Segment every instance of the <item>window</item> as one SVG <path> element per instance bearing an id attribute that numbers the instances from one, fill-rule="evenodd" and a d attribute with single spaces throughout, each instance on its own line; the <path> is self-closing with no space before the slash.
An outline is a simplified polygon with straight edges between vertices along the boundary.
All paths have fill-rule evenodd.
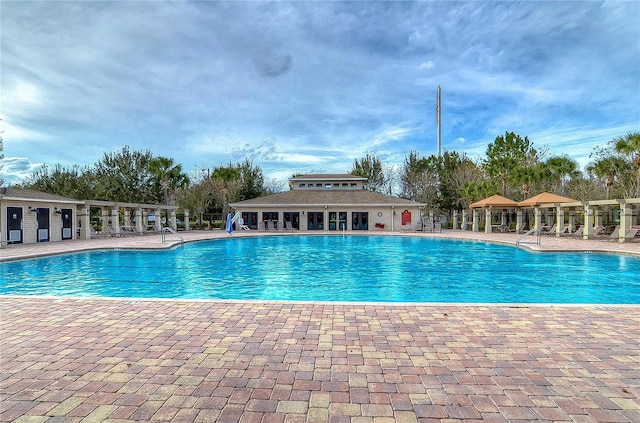
<path id="1" fill-rule="evenodd" d="M 351 185 L 352 189 L 353 188 L 357 187 L 357 183 L 352 182 Z"/>
<path id="2" fill-rule="evenodd" d="M 304 188 L 305 187 L 305 183 L 299 183 L 299 188 Z"/>

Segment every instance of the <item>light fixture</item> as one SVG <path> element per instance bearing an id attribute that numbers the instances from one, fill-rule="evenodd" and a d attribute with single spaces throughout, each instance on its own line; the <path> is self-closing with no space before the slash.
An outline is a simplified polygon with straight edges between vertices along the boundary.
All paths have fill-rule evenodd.
<path id="1" fill-rule="evenodd" d="M 62 214 L 61 210 L 59 210 L 56 206 L 54 209 L 55 213 L 62 215 L 60 214 Z"/>
<path id="2" fill-rule="evenodd" d="M 36 213 L 38 212 L 38 208 L 37 207 L 35 208 L 31 206 L 29 206 L 29 210 L 33 212 L 37 212 Z"/>

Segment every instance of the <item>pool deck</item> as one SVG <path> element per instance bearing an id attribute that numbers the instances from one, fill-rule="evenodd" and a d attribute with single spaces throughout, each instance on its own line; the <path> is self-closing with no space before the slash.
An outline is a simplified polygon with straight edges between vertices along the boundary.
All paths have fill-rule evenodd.
<path id="1" fill-rule="evenodd" d="M 367 423 L 408 422 L 522 422 L 527 421 L 640 422 L 640 306 L 605 305 L 505 305 L 330 303 L 309 302 L 100 299 L 0 296 L 0 421 L 35 422 L 169 421 L 174 422 L 341 422 Z M 100 248 L 162 248 L 159 235 L 130 238 L 63 242 L 15 246 L 0 250 L 2 260 Z M 605 251 L 640 255 L 640 244 L 543 237 L 541 249 L 556 251 Z M 420 234 L 416 236 L 451 237 L 515 244 L 516 235 L 446 231 L 441 234 Z M 179 233 L 188 240 L 230 236 L 220 230 Z M 238 231 L 233 237 L 249 235 Z"/>

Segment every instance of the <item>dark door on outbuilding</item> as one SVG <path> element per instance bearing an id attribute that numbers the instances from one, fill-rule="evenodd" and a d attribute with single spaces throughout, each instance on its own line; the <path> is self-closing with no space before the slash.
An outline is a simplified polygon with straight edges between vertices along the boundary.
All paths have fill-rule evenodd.
<path id="1" fill-rule="evenodd" d="M 7 243 L 23 243 L 23 231 L 22 227 L 23 215 L 23 207 L 7 207 Z"/>
<path id="2" fill-rule="evenodd" d="M 36 208 L 37 232 L 37 242 L 46 242 L 50 240 L 49 236 L 50 222 L 50 208 Z"/>
<path id="3" fill-rule="evenodd" d="M 72 232 L 72 215 L 73 217 L 72 209 L 64 209 L 63 207 L 60 211 L 62 222 L 62 229 L 61 240 L 73 239 Z"/>

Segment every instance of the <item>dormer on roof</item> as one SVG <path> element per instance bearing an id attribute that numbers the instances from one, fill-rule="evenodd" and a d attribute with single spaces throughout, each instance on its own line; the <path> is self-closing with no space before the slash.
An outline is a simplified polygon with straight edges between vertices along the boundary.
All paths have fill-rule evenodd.
<path id="1" fill-rule="evenodd" d="M 350 190 L 363 189 L 365 184 L 368 180 L 365 178 L 349 174 L 310 174 L 306 175 L 300 175 L 289 179 L 293 190 Z"/>

